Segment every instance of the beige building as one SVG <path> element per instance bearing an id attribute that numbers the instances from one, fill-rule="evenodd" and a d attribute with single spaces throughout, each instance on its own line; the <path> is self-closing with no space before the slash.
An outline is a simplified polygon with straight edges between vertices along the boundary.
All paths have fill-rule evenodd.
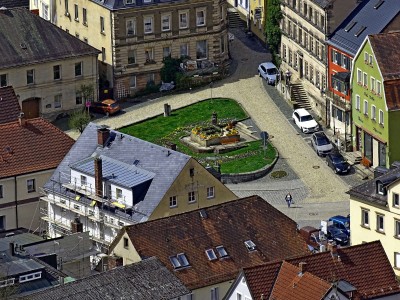
<path id="1" fill-rule="evenodd" d="M 353 188 L 348 192 L 350 195 L 350 208 L 351 222 L 350 226 L 351 232 L 351 244 L 355 245 L 373 241 L 380 240 L 388 258 L 397 276 L 400 276 L 400 180 L 400 170 L 397 163 L 392 170 L 363 184 Z"/>
<path id="2" fill-rule="evenodd" d="M 158 0 L 146 0 L 138 2 L 133 0 L 115 1 L 64 0 L 62 6 L 57 7 L 57 25 L 96 48 L 101 49 L 99 74 L 101 88 L 113 87 L 115 99 L 119 99 L 134 95 L 137 91 L 145 88 L 148 83 L 160 84 L 160 70 L 163 66 L 163 58 L 169 56 L 176 58 L 183 57 L 189 57 L 197 62 L 198 67 L 202 67 L 202 62 L 207 61 L 216 64 L 222 64 L 228 57 L 226 18 L 226 1 L 214 1 L 195 0 L 166 2 Z"/>
<path id="3" fill-rule="evenodd" d="M 303 90 L 307 93 L 309 101 L 313 110 L 324 120 L 326 119 L 326 101 L 324 95 L 327 88 L 327 56 L 325 42 L 327 38 L 334 30 L 357 5 L 361 1 L 353 0 L 326 0 L 322 1 L 318 0 L 284 0 L 281 5 L 281 9 L 283 16 L 281 23 L 282 37 L 281 44 L 282 72 L 291 71 L 291 83 L 301 83 Z"/>
<path id="4" fill-rule="evenodd" d="M 22 8 L 6 9 L 0 12 L 0 27 L 2 31 L 0 38 L 0 50 L 2 57 L 0 64 L 0 87 L 13 86 L 18 99 L 26 118 L 32 118 L 41 117 L 54 120 L 58 115 L 84 107 L 85 96 L 82 92 L 82 85 L 93 87 L 93 92 L 90 96 L 86 96 L 87 100 L 97 100 L 97 78 L 98 74 L 97 63 L 97 56 L 99 51 L 63 31 L 52 24 Z"/>

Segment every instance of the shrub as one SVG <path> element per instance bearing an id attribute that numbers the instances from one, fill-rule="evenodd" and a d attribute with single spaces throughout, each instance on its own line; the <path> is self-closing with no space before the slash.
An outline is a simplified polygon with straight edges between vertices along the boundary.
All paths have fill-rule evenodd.
<path id="1" fill-rule="evenodd" d="M 69 126 L 71 129 L 75 129 L 81 133 L 82 133 L 87 125 L 90 121 L 90 115 L 84 110 L 77 110 L 72 113 L 68 122 Z"/>

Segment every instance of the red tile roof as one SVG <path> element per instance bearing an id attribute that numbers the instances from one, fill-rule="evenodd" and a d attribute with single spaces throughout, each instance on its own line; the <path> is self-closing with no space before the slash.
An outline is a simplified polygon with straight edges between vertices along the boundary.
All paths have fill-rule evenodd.
<path id="1" fill-rule="evenodd" d="M 284 261 L 281 267 L 270 298 L 276 300 L 321 300 L 323 297 L 331 287 L 331 284 L 313 275 L 308 272 L 300 273 L 300 268 Z"/>
<path id="2" fill-rule="evenodd" d="M 169 258 L 180 253 L 185 253 L 191 267 L 177 270 L 175 274 L 190 290 L 230 280 L 235 279 L 241 268 L 255 266 L 269 261 L 278 260 L 297 255 L 302 255 L 308 252 L 307 246 L 296 230 L 297 224 L 292 220 L 258 196 L 254 196 L 231 201 L 226 203 L 165 218 L 129 226 L 125 228 L 135 248 L 141 257 L 157 256 L 169 269 L 174 270 Z M 217 256 L 216 246 L 224 245 L 229 257 L 210 261 L 207 257 L 205 251 L 212 248 Z M 243 242 L 252 240 L 256 246 L 257 251 L 249 251 Z M 111 247 L 120 239 L 124 232 L 122 230 Z M 206 212 L 207 218 L 200 217 L 201 210 Z"/>
<path id="3" fill-rule="evenodd" d="M 0 124 L 0 178 L 41 171 L 51 169 L 57 167 L 74 143 L 74 140 L 50 123 L 41 118 L 25 120 L 25 125 L 21 126 L 18 120 L 10 123 Z"/>
<path id="4" fill-rule="evenodd" d="M 0 88 L 0 124 L 10 122 L 17 120 L 21 111 L 19 103 L 14 91 L 14 89 L 10 86 L 6 87 L 4 87 Z"/>
<path id="5" fill-rule="evenodd" d="M 305 262 L 307 272 L 329 283 L 339 280 L 344 280 L 348 282 L 356 288 L 357 293 L 365 299 L 373 298 L 379 296 L 400 293 L 400 288 L 393 270 L 380 241 L 372 242 L 350 247 L 337 249 L 338 257 L 333 257 L 330 251 L 326 252 L 299 257 L 285 260 L 297 268 L 300 262 Z M 277 263 L 274 262 L 243 270 L 249 289 L 254 299 L 260 299 L 261 294 L 269 295 L 271 291 L 271 283 L 274 279 L 268 277 L 265 283 L 262 276 L 258 277 L 253 275 L 265 273 L 276 274 Z"/>
<path id="6" fill-rule="evenodd" d="M 400 79 L 396 80 L 384 81 L 384 86 L 386 102 L 389 110 L 396 110 L 400 109 Z"/>

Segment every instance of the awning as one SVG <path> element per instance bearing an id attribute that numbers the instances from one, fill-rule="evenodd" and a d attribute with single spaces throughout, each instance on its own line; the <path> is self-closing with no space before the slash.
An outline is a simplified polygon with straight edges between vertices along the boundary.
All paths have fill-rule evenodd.
<path id="1" fill-rule="evenodd" d="M 76 201 L 79 201 L 81 197 L 82 196 L 77 195 L 75 198 Z"/>
<path id="2" fill-rule="evenodd" d="M 118 202 L 112 202 L 113 205 L 120 208 L 125 208 L 126 206 L 125 205 Z"/>
<path id="3" fill-rule="evenodd" d="M 93 200 L 90 205 L 91 207 L 95 206 L 96 202 L 97 201 Z"/>

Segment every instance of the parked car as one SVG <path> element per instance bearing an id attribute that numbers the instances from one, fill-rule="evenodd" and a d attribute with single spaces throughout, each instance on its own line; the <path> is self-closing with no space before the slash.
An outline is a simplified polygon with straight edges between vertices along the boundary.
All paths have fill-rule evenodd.
<path id="1" fill-rule="evenodd" d="M 347 245 L 349 241 L 349 237 L 343 230 L 338 228 L 334 226 L 328 226 L 327 231 L 327 236 L 329 240 L 332 240 L 336 242 L 336 244 L 343 246 Z"/>
<path id="2" fill-rule="evenodd" d="M 339 174 L 347 173 L 349 172 L 351 167 L 349 164 L 339 152 L 330 152 L 326 157 L 326 162 L 329 167 L 332 168 L 335 173 L 341 173 Z"/>
<path id="3" fill-rule="evenodd" d="M 307 244 L 309 248 L 312 252 L 322 252 L 326 251 L 328 241 L 324 232 L 319 229 L 316 228 L 311 226 L 305 226 L 301 228 L 300 228 L 299 232 Z"/>
<path id="4" fill-rule="evenodd" d="M 348 238 L 350 237 L 350 219 L 351 218 L 338 215 L 330 218 L 329 217 L 328 224 L 329 226 L 333 226 L 337 228 L 342 230 L 343 232 L 347 234 Z"/>
<path id="5" fill-rule="evenodd" d="M 268 84 L 275 85 L 277 81 L 279 78 L 279 72 L 276 66 L 271 62 L 264 62 L 266 63 L 261 63 L 258 68 L 258 72 L 259 76 L 264 78 L 267 82 Z"/>
<path id="6" fill-rule="evenodd" d="M 318 124 L 307 110 L 303 108 L 302 108 L 294 110 L 292 116 L 293 120 L 295 124 L 299 127 L 302 132 L 307 133 L 315 132 L 319 130 L 319 124 Z"/>
<path id="7" fill-rule="evenodd" d="M 108 99 L 98 102 L 92 102 L 90 108 L 91 111 L 108 115 L 112 115 L 120 111 L 121 109 L 118 103 L 114 100 L 110 99 Z"/>
<path id="8" fill-rule="evenodd" d="M 327 137 L 324 132 L 320 131 L 313 134 L 311 139 L 312 145 L 318 156 L 325 155 L 326 155 L 333 150 L 333 146 L 330 141 Z"/>

